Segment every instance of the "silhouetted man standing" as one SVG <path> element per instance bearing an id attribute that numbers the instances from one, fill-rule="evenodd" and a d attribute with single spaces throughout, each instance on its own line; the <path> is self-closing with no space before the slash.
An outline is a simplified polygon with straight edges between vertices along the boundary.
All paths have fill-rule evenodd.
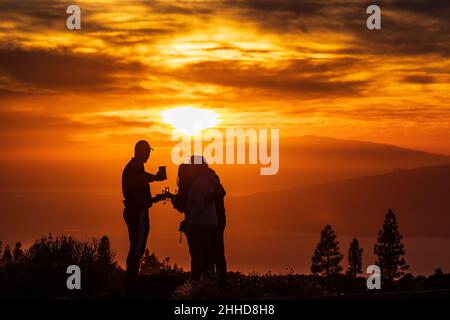
<path id="1" fill-rule="evenodd" d="M 152 205 L 152 203 L 159 200 L 151 196 L 149 183 L 155 181 L 161 181 L 165 179 L 159 172 L 155 175 L 146 172 L 144 168 L 144 163 L 146 163 L 150 155 L 152 149 L 147 141 L 141 140 L 136 143 L 135 148 L 135 155 L 126 166 L 122 175 L 122 190 L 124 198 L 124 218 L 128 228 L 130 247 L 127 259 L 126 281 L 125 285 L 128 287 L 134 284 L 137 279 L 141 259 L 144 253 L 150 227 L 149 222 L 149 209 Z"/>

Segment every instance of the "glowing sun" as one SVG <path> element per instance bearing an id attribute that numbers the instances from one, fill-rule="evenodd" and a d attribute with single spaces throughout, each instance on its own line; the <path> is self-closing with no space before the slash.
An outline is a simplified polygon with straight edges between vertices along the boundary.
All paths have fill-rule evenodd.
<path id="1" fill-rule="evenodd" d="M 172 126 L 176 131 L 188 136 L 194 136 L 200 134 L 203 130 L 214 127 L 221 122 L 220 116 L 221 115 L 212 110 L 192 107 L 186 106 L 188 107 L 178 107 L 161 111 L 160 113 L 163 122 Z"/>

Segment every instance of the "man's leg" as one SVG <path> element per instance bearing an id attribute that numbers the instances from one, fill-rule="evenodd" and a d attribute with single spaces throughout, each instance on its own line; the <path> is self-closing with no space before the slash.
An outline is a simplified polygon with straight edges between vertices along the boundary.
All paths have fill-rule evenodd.
<path id="1" fill-rule="evenodd" d="M 140 210 L 138 213 L 138 231 L 137 242 L 136 255 L 136 259 L 138 262 L 138 267 L 145 252 L 146 246 L 147 241 L 150 227 L 149 222 L 149 217 L 148 210 Z"/>
<path id="2" fill-rule="evenodd" d="M 126 262 L 126 278 L 128 284 L 130 284 L 137 279 L 138 275 L 139 266 L 138 262 L 136 258 L 136 254 L 138 245 L 138 219 L 137 212 L 133 211 L 129 209 L 125 208 L 124 211 L 124 218 L 128 228 L 129 244 L 130 244 Z"/>
<path id="3" fill-rule="evenodd" d="M 150 225 L 149 227 L 149 223 L 148 210 L 144 210 L 134 211 L 128 209 L 124 209 L 124 217 L 128 228 L 128 232 L 129 236 L 130 246 L 127 258 L 127 269 L 126 273 L 127 277 L 127 281 L 132 282 L 137 280 L 139 271 L 140 263 L 145 251 Z"/>

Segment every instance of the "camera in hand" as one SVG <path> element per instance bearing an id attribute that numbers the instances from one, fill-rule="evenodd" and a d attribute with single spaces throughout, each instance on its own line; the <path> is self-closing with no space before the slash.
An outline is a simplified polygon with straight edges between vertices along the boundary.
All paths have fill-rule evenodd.
<path id="1" fill-rule="evenodd" d="M 161 180 L 165 180 L 167 179 L 166 166 L 159 166 L 158 170 L 157 175 L 160 181 Z"/>

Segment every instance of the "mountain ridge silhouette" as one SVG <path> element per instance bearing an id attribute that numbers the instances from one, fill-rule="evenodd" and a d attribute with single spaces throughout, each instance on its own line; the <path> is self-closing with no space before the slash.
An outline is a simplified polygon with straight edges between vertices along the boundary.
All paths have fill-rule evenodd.
<path id="1" fill-rule="evenodd" d="M 232 212 L 239 212 L 234 218 L 237 225 L 246 225 L 256 220 L 260 224 L 267 224 L 276 229 L 304 232 L 318 232 L 326 223 L 331 223 L 339 233 L 363 236 L 375 235 L 382 224 L 382 217 L 388 209 L 392 208 L 399 218 L 400 228 L 405 235 L 412 236 L 441 237 L 450 237 L 450 230 L 446 227 L 450 222 L 450 197 L 446 196 L 450 187 L 450 164 L 410 169 L 397 169 L 387 173 L 353 178 L 278 191 L 257 193 L 249 196 L 237 197 L 228 199 L 228 209 Z M 250 203 L 253 210 L 249 209 Z M 253 216 L 256 211 L 258 216 Z M 272 218 L 275 214 L 277 219 Z"/>

